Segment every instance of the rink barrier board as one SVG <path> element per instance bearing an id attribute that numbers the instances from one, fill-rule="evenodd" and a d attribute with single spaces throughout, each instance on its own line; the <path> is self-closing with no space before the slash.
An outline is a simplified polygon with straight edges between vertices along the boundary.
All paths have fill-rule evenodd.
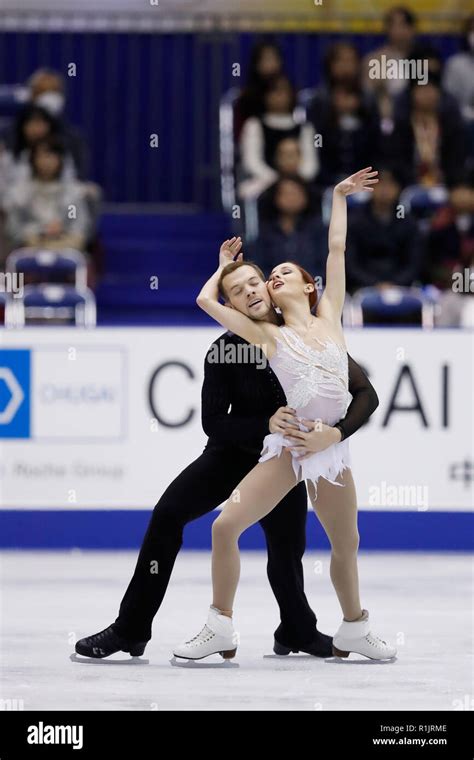
<path id="1" fill-rule="evenodd" d="M 139 549 L 152 513 L 148 510 L 36 510 L 0 510 L 0 549 L 83 549 L 112 550 Z M 473 552 L 474 516 L 469 512 L 366 511 L 360 510 L 358 519 L 361 538 L 360 550 L 407 551 L 448 551 Z M 211 524 L 219 512 L 215 510 L 186 525 L 184 532 L 183 548 L 190 550 L 211 550 Z M 307 525 L 307 549 L 329 549 L 329 544 L 321 526 L 309 511 Z M 266 548 L 264 534 L 259 525 L 254 525 L 243 534 L 238 542 L 242 550 L 262 550 Z"/>
<path id="2" fill-rule="evenodd" d="M 173 479 L 202 453 L 207 441 L 201 426 L 201 388 L 206 350 L 222 332 L 220 327 L 75 330 L 67 328 L 31 328 L 18 331 L 0 331 L 0 372 L 5 378 L 0 384 L 0 503 L 3 510 L 144 510 L 154 505 Z M 472 434 L 474 371 L 472 330 L 421 331 L 417 329 L 348 329 L 347 340 L 351 355 L 366 370 L 378 394 L 379 405 L 366 425 L 349 440 L 359 509 L 374 512 L 384 511 L 470 512 L 474 501 L 474 467 Z"/>

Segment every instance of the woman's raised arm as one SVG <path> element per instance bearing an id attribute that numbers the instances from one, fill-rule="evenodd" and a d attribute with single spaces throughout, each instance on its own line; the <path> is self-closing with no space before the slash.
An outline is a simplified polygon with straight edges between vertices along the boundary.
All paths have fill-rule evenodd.
<path id="1" fill-rule="evenodd" d="M 346 290 L 345 265 L 345 251 L 347 231 L 347 207 L 346 196 L 361 191 L 373 192 L 373 185 L 377 183 L 377 171 L 371 171 L 371 166 L 357 172 L 339 183 L 334 187 L 332 209 L 328 235 L 329 251 L 326 267 L 326 285 L 318 306 L 317 312 L 319 316 L 324 317 L 340 325 Z"/>
<path id="2" fill-rule="evenodd" d="M 268 339 L 259 322 L 254 321 L 231 306 L 220 304 L 219 299 L 218 283 L 221 273 L 226 265 L 235 260 L 242 260 L 241 246 L 242 242 L 240 236 L 225 241 L 221 246 L 219 254 L 219 265 L 217 270 L 207 281 L 202 288 L 196 299 L 197 305 L 224 327 L 251 343 L 262 347 Z"/>

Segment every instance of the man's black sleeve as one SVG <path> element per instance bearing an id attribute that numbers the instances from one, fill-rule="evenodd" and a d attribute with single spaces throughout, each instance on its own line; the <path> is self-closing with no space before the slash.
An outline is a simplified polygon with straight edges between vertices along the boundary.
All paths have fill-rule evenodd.
<path id="1" fill-rule="evenodd" d="M 369 418 L 379 404 L 379 400 L 376 392 L 365 373 L 358 363 L 348 354 L 349 376 L 349 390 L 353 398 L 349 406 L 345 417 L 337 423 L 344 430 L 344 439 L 346 439 L 359 429 Z"/>
<path id="2" fill-rule="evenodd" d="M 244 416 L 233 414 L 229 416 L 228 412 L 231 401 L 226 365 L 221 362 L 209 362 L 207 354 L 204 365 L 204 380 L 201 395 L 201 416 L 203 429 L 207 436 L 211 437 L 224 444 L 230 444 L 248 446 L 257 441 L 262 441 L 268 433 L 269 417 L 256 415 Z"/>

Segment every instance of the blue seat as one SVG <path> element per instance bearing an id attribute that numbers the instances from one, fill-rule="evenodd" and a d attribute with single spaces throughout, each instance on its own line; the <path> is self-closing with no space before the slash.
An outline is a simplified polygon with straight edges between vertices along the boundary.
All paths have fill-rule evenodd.
<path id="1" fill-rule="evenodd" d="M 94 327 L 96 323 L 96 307 L 93 292 L 86 288 L 79 290 L 73 286 L 50 284 L 24 286 L 22 298 L 7 298 L 5 314 L 5 324 L 9 327 L 22 327 L 30 323 L 55 325 L 62 324 L 71 324 L 82 327 Z"/>
<path id="2" fill-rule="evenodd" d="M 406 212 L 412 214 L 418 222 L 418 226 L 423 230 L 427 230 L 430 220 L 436 211 L 447 203 L 448 199 L 448 193 L 447 188 L 441 185 L 430 187 L 426 187 L 418 185 L 412 185 L 404 189 L 400 195 L 399 204 L 405 208 Z"/>
<path id="3" fill-rule="evenodd" d="M 420 288 L 412 287 L 393 286 L 382 290 L 373 287 L 360 289 L 353 294 L 350 304 L 350 310 L 352 326 L 362 326 L 368 323 L 374 324 L 395 323 L 399 321 L 404 324 L 422 325 L 424 327 L 434 327 L 434 303 Z"/>
<path id="4" fill-rule="evenodd" d="M 34 284 L 46 283 L 51 281 L 68 283 L 72 280 L 77 288 L 87 288 L 87 262 L 83 253 L 74 249 L 66 249 L 55 251 L 44 249 L 28 248 L 15 249 L 8 257 L 6 261 L 6 273 L 21 273 L 34 280 Z"/>

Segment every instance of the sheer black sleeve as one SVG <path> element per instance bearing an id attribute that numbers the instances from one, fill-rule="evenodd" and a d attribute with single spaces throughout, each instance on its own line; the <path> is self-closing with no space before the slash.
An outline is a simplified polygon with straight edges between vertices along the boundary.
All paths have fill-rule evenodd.
<path id="1" fill-rule="evenodd" d="M 344 435 L 344 439 L 348 438 L 364 424 L 365 424 L 380 403 L 376 392 L 369 380 L 366 374 L 357 362 L 348 354 L 349 376 L 349 390 L 353 398 L 349 406 L 345 417 L 337 423 L 342 428 Z"/>

